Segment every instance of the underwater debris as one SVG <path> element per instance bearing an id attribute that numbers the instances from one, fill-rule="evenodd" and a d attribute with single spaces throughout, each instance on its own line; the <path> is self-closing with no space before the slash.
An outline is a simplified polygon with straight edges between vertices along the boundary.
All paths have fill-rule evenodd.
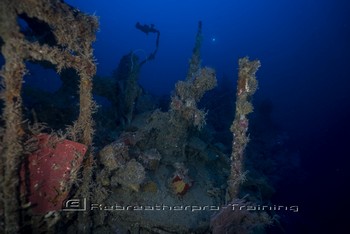
<path id="1" fill-rule="evenodd" d="M 113 72 L 112 77 L 108 77 L 102 78 L 97 75 L 94 79 L 94 94 L 107 98 L 112 107 L 112 111 L 107 112 L 109 118 L 114 120 L 114 123 L 108 124 L 115 128 L 119 125 L 124 127 L 130 124 L 135 114 L 136 105 L 138 104 L 138 99 L 144 95 L 141 87 L 138 83 L 139 74 L 143 65 L 150 60 L 154 60 L 158 49 L 159 43 L 160 31 L 154 28 L 154 25 L 142 25 L 137 22 L 136 28 L 147 34 L 150 33 L 157 33 L 156 46 L 154 51 L 141 61 L 135 52 L 141 50 L 132 51 L 122 57 L 119 62 L 118 67 Z"/>
<path id="2" fill-rule="evenodd" d="M 190 80 L 193 78 L 194 74 L 196 74 L 200 68 L 201 61 L 200 52 L 201 47 L 202 43 L 202 21 L 199 21 L 198 24 L 197 32 L 195 41 L 195 45 L 193 49 L 192 56 L 189 62 L 189 67 L 186 80 Z"/>
<path id="3" fill-rule="evenodd" d="M 175 194 L 180 195 L 182 196 L 186 194 L 188 190 L 192 187 L 193 183 L 193 181 L 189 178 L 188 174 L 188 170 L 185 166 L 184 163 L 180 163 L 178 162 L 174 164 L 174 166 L 176 170 L 171 181 L 171 186 Z"/>
<path id="4" fill-rule="evenodd" d="M 58 137 L 45 134 L 41 134 L 35 137 L 38 142 L 38 150 L 28 156 L 26 166 L 22 165 L 21 176 L 22 182 L 21 184 L 24 191 L 26 189 L 25 182 L 30 184 L 28 191 L 29 201 L 32 206 L 32 210 L 34 214 L 45 214 L 51 211 L 57 211 L 61 209 L 63 201 L 67 198 L 68 194 L 73 183 L 76 179 L 83 157 L 87 150 L 86 146 L 72 141 L 56 139 Z"/>
<path id="5" fill-rule="evenodd" d="M 255 74 L 260 66 L 260 61 L 256 60 L 255 61 L 251 61 L 246 57 L 239 60 L 239 73 L 237 89 L 236 104 L 236 111 L 235 118 L 233 122 L 231 127 L 231 131 L 233 134 L 233 138 L 231 160 L 231 173 L 228 182 L 228 191 L 229 201 L 238 197 L 241 183 L 244 182 L 246 173 L 243 167 L 244 154 L 249 138 L 247 134 L 249 122 L 247 115 L 253 111 L 251 100 L 252 96 L 255 92 L 257 88 L 257 82 Z"/>
<path id="6" fill-rule="evenodd" d="M 242 199 L 239 199 L 241 186 L 247 179 L 247 175 L 248 171 L 245 171 L 243 164 L 245 151 L 249 138 L 247 133 L 249 124 L 249 121 L 247 115 L 253 111 L 253 107 L 251 103 L 252 97 L 256 90 L 258 82 L 257 82 L 255 74 L 260 66 L 260 60 L 251 61 L 246 57 L 239 60 L 239 74 L 237 86 L 236 103 L 236 111 L 234 120 L 231 127 L 231 131 L 233 134 L 233 138 L 231 160 L 231 171 L 227 182 L 228 186 L 226 193 L 226 199 L 227 205 L 222 209 L 211 217 L 210 226 L 212 233 L 253 233 L 262 231 L 266 225 L 272 224 L 273 220 L 267 212 L 263 211 L 255 212 L 245 207 L 256 207 L 257 205 L 251 202 L 245 200 L 246 196 Z"/>
<path id="7" fill-rule="evenodd" d="M 175 95 L 171 97 L 171 102 L 170 106 L 173 111 L 179 116 L 186 121 L 188 125 L 192 124 L 199 129 L 202 129 L 205 124 L 205 119 L 206 113 L 202 110 L 198 110 L 197 104 L 206 92 L 212 89 L 216 86 L 216 82 L 215 71 L 210 68 L 200 68 L 197 74 L 191 80 L 181 81 L 177 82 L 175 86 Z"/>
<path id="8" fill-rule="evenodd" d="M 264 232 L 265 226 L 271 225 L 277 218 L 269 212 L 261 210 L 254 210 L 254 207 L 259 207 L 263 199 L 270 197 L 274 190 L 268 182 L 265 175 L 257 173 L 255 166 L 249 165 L 258 161 L 251 161 L 247 162 L 246 153 L 246 147 L 249 141 L 249 137 L 248 133 L 249 123 L 248 115 L 253 111 L 252 97 L 258 87 L 258 82 L 256 79 L 256 73 L 260 66 L 260 60 L 251 61 L 246 57 L 239 60 L 239 71 L 237 84 L 235 117 L 230 129 L 233 135 L 230 169 L 230 174 L 227 181 L 227 184 L 225 208 L 221 210 L 211 217 L 210 226 L 212 233 L 257 233 Z M 251 194 L 251 196 L 246 195 L 243 199 L 238 198 L 247 193 Z M 251 168 L 253 172 L 246 170 Z M 250 206 L 253 209 L 245 209 Z"/>
<path id="9" fill-rule="evenodd" d="M 134 191 L 138 192 L 140 188 L 140 186 L 143 182 L 145 178 L 145 170 L 143 166 L 138 162 L 134 159 L 132 159 L 126 164 L 125 168 L 118 170 L 111 180 L 111 185 L 117 187 L 119 183 L 120 184 Z"/>
<path id="10" fill-rule="evenodd" d="M 165 112 L 158 109 L 137 114 L 135 116 L 113 144 L 117 142 L 122 145 L 128 155 L 128 159 L 123 162 L 121 167 L 111 166 L 106 166 L 110 157 L 102 163 L 103 169 L 97 173 L 96 178 L 101 181 L 106 188 L 112 190 L 102 201 L 116 200 L 120 204 L 136 204 L 147 208 L 149 204 L 159 204 L 160 200 L 164 205 L 165 209 L 158 212 L 154 215 L 150 215 L 146 211 L 114 212 L 111 217 L 101 218 L 94 224 L 97 228 L 105 225 L 107 219 L 111 226 L 115 219 L 119 221 L 120 229 L 124 228 L 125 232 L 170 233 L 186 233 L 190 230 L 196 230 L 199 234 L 209 230 L 210 211 L 199 212 L 188 215 L 173 212 L 174 207 L 185 207 L 189 204 L 195 204 L 201 206 L 212 204 L 218 205 L 222 199 L 210 196 L 207 192 L 211 188 L 210 184 L 225 184 L 222 190 L 225 190 L 229 168 L 229 164 L 221 159 L 220 155 L 224 156 L 218 149 L 214 150 L 205 137 L 201 138 L 201 132 L 197 130 L 205 124 L 205 112 L 196 106 L 204 94 L 216 85 L 216 79 L 214 70 L 210 68 L 201 68 L 199 55 L 201 27 L 196 39 L 194 63 L 189 69 L 198 67 L 191 77 L 177 84 L 169 110 Z M 106 146 L 99 155 L 108 154 L 115 160 L 116 156 L 110 146 Z M 211 172 L 216 169 L 215 178 L 212 177 Z M 117 168 L 109 172 L 105 172 L 110 168 Z M 211 168 L 206 167 L 211 163 Z M 115 165 L 113 160 L 110 164 Z"/>
<path id="11" fill-rule="evenodd" d="M 142 132 L 141 131 L 137 131 L 135 132 L 123 132 L 120 136 L 118 140 L 119 142 L 123 143 L 128 146 L 134 146 L 144 137 Z"/>
<path id="12" fill-rule="evenodd" d="M 115 102 L 116 110 L 118 114 L 118 118 L 122 125 L 130 124 L 134 113 L 135 103 L 137 99 L 141 94 L 142 90 L 138 83 L 139 72 L 141 68 L 136 55 L 131 52 L 122 58 L 117 69 L 114 73 L 113 78 L 115 78 L 117 82 L 117 90 L 115 91 L 117 95 L 112 101 Z"/>
<path id="13" fill-rule="evenodd" d="M 77 183 L 78 192 L 70 191 L 72 196 L 83 197 L 100 204 L 115 199 L 119 205 L 134 205 L 155 204 L 162 199 L 167 210 L 151 215 L 140 212 L 95 212 L 78 212 L 78 214 L 61 214 L 54 212 L 43 216 L 48 228 L 52 227 L 52 223 L 47 219 L 51 217 L 56 222 L 63 217 L 71 220 L 63 220 L 55 231 L 66 232 L 69 228 L 62 230 L 58 228 L 69 224 L 71 232 L 94 232 L 101 227 L 104 233 L 122 229 L 116 226 L 120 224 L 127 226 L 124 233 L 186 233 L 190 232 L 208 233 L 209 212 L 194 212 L 189 215 L 184 215 L 169 209 L 176 207 L 185 207 L 189 204 L 196 204 L 195 209 L 209 205 L 207 204 L 219 205 L 219 198 L 225 188 L 228 168 L 229 163 L 223 160 L 225 156 L 218 147 L 212 146 L 199 130 L 203 128 L 205 124 L 206 111 L 199 109 L 197 105 L 205 93 L 216 86 L 215 70 L 208 68 L 201 68 L 200 61 L 200 53 L 202 25 L 199 21 L 195 45 L 190 63 L 186 80 L 177 82 L 170 106 L 170 111 L 164 113 L 158 110 L 142 115 L 149 117 L 147 121 L 143 122 L 144 126 L 138 127 L 134 117 L 143 118 L 135 114 L 135 101 L 140 95 L 136 80 L 139 70 L 137 57 L 132 53 L 125 57 L 123 68 L 128 76 L 132 76 L 129 81 L 120 80 L 101 84 L 99 92 L 110 85 L 109 94 L 114 93 L 111 97 L 113 108 L 118 107 L 118 112 L 112 113 L 119 118 L 110 118 L 110 122 L 120 118 L 120 122 L 114 125 L 126 125 L 130 123 L 129 130 L 124 130 L 115 142 L 115 136 L 121 132 L 117 130 L 109 134 L 113 139 L 113 143 L 104 147 L 99 153 L 96 162 L 92 156 L 93 149 L 92 145 L 93 123 L 90 116 L 94 110 L 94 104 L 91 100 L 91 78 L 95 70 L 93 62 L 86 67 L 85 60 L 92 58 L 91 41 L 83 41 L 78 34 L 77 41 L 88 50 L 77 51 L 71 50 L 70 45 L 59 45 L 57 50 L 61 49 L 69 53 L 64 58 L 68 58 L 67 64 L 57 64 L 58 71 L 64 71 L 65 67 L 73 67 L 81 78 L 80 85 L 81 102 L 79 119 L 69 129 L 71 139 L 86 143 L 88 157 L 83 162 L 83 184 Z M 243 91 L 250 92 L 255 84 L 243 83 L 238 94 L 243 96 Z M 46 53 L 51 51 L 46 47 L 55 47 L 56 43 L 43 45 L 41 40 L 39 44 L 44 48 L 41 52 Z M 85 20 L 85 16 L 74 10 L 74 15 L 68 14 L 69 18 L 74 17 Z M 253 109 L 248 106 L 237 108 L 243 110 L 240 114 L 246 115 Z M 93 178 L 97 180 L 91 183 L 93 164 L 99 163 Z M 241 128 L 248 128 L 248 119 L 239 123 Z M 95 220 L 83 220 L 83 216 L 90 216 Z M 58 164 L 53 163 L 52 170 L 58 170 Z M 56 7 L 55 0 L 46 0 Z M 28 203 L 22 203 L 22 207 L 28 208 Z M 35 57 L 45 60 L 46 57 L 39 56 Z M 143 192 L 153 193 L 151 197 Z M 18 103 L 17 96 L 12 102 Z M 16 132 L 24 135 L 24 130 Z M 5 158 L 1 156 L 1 166 Z M 92 33 L 96 30 L 92 24 Z M 70 66 L 70 62 L 79 64 Z M 0 152 L 4 145 L 0 144 Z M 74 221 L 75 216 L 80 218 Z M 87 92 L 86 96 L 81 92 Z M 106 132 L 111 131 L 107 127 Z M 0 204 L 0 212 L 3 210 Z M 159 42 L 158 36 L 157 47 Z"/>
<path id="14" fill-rule="evenodd" d="M 102 165 L 109 171 L 111 171 L 124 167 L 127 161 L 129 161 L 129 151 L 128 146 L 127 146 L 123 143 L 117 141 L 113 143 L 104 147 L 99 153 L 99 159 Z"/>
<path id="15" fill-rule="evenodd" d="M 198 25 L 198 29 L 196 37 L 195 47 L 194 47 L 192 56 L 190 62 L 188 73 L 187 77 L 185 81 L 178 81 L 175 86 L 175 93 L 172 97 L 170 106 L 172 115 L 172 120 L 183 122 L 188 126 L 193 125 L 200 130 L 205 124 L 205 120 L 206 112 L 198 109 L 197 104 L 206 92 L 214 88 L 217 84 L 215 70 L 207 67 L 201 69 L 200 60 L 200 49 L 202 37 L 202 25 L 201 20 Z"/>
<path id="16" fill-rule="evenodd" d="M 29 60 L 36 61 L 47 61 L 55 65 L 58 72 L 65 68 L 72 68 L 77 71 L 80 78 L 79 91 L 80 99 L 79 116 L 76 122 L 79 135 L 77 139 L 88 147 L 92 145 L 93 127 L 93 121 L 91 116 L 95 108 L 91 93 L 92 85 L 92 78 L 96 70 L 92 50 L 92 43 L 95 39 L 95 33 L 98 27 L 96 17 L 87 16 L 61 1 L 47 0 L 28 1 L 12 0 L 1 0 L 0 5 L 0 36 L 2 43 L 1 51 L 6 63 L 2 68 L 0 74 L 3 79 L 4 87 L 2 98 L 4 102 L 3 119 L 5 123 L 5 130 L 3 138 L 4 149 L 1 155 L 1 166 L 0 170 L 2 175 L 0 185 L 3 198 L 0 205 L 0 209 L 4 214 L 4 230 L 0 230 L 9 233 L 17 233 L 22 228 L 20 223 L 26 212 L 21 208 L 21 204 L 28 204 L 26 198 L 20 196 L 18 170 L 23 162 L 24 156 L 22 140 L 25 134 L 22 117 L 22 103 L 21 92 L 23 77 L 26 72 L 25 61 Z M 26 15 L 27 21 L 34 18 L 47 24 L 55 38 L 56 45 L 44 44 L 40 41 L 28 41 L 18 25 L 17 18 L 21 15 Z M 83 182 L 79 188 L 78 193 L 85 197 L 89 197 L 89 185 L 91 181 L 92 155 L 90 151 L 83 162 Z M 81 214 L 80 217 L 87 217 L 87 214 Z"/>
<path id="17" fill-rule="evenodd" d="M 183 196 L 184 195 L 185 195 L 191 186 L 191 183 L 186 182 L 186 181 L 178 176 L 175 176 L 172 180 L 172 187 L 175 193 L 175 194 Z"/>
<path id="18" fill-rule="evenodd" d="M 142 189 L 144 192 L 157 193 L 158 189 L 158 187 L 156 183 L 152 181 L 148 181 L 150 182 L 145 183 L 142 188 Z"/>
<path id="19" fill-rule="evenodd" d="M 153 148 L 145 151 L 139 155 L 138 160 L 142 163 L 145 168 L 153 171 L 157 170 L 158 167 L 161 159 L 162 158 L 160 154 L 157 149 Z"/>
<path id="20" fill-rule="evenodd" d="M 140 141 L 142 145 L 148 144 L 145 148 L 153 148 L 157 149 L 163 158 L 171 158 L 167 156 L 172 155 L 171 159 L 172 163 L 181 160 L 185 160 L 185 148 L 187 144 L 187 140 L 190 129 L 194 126 L 199 130 L 205 126 L 205 121 L 206 111 L 198 109 L 197 104 L 205 93 L 216 86 L 216 82 L 215 71 L 210 68 L 200 68 L 199 63 L 196 65 L 190 65 L 190 69 L 197 66 L 197 70 L 195 75 L 185 81 L 179 81 L 175 86 L 175 92 L 171 99 L 170 108 L 169 112 L 163 112 L 158 109 L 151 113 L 147 122 L 144 126 L 140 126 L 140 130 L 143 134 L 144 139 Z M 196 42 L 194 51 L 196 54 L 194 64 L 199 58 L 199 47 L 200 43 Z M 201 23 L 197 36 L 197 41 L 199 37 L 201 28 Z"/>

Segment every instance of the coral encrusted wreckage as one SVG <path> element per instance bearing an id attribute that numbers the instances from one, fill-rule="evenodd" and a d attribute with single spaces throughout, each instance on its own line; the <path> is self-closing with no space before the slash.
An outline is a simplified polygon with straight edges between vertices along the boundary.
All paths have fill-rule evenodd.
<path id="1" fill-rule="evenodd" d="M 5 232 L 12 233 L 23 231 L 28 227 L 33 229 L 39 228 L 40 224 L 35 218 L 30 219 L 30 209 L 30 202 L 24 192 L 20 192 L 20 178 L 19 173 L 21 166 L 26 162 L 26 153 L 23 148 L 25 140 L 32 137 L 26 132 L 22 111 L 22 100 L 21 93 L 23 77 L 26 73 L 25 61 L 44 62 L 49 62 L 55 67 L 58 73 L 67 68 L 75 69 L 80 78 L 79 85 L 80 102 L 79 109 L 79 116 L 72 127 L 76 131 L 70 131 L 71 138 L 89 147 L 82 163 L 81 172 L 84 176 L 84 180 L 76 193 L 87 197 L 89 193 L 92 164 L 92 153 L 91 149 L 93 132 L 93 126 L 92 113 L 95 109 L 95 105 L 92 99 L 92 79 L 96 71 L 93 55 L 92 43 L 95 39 L 95 35 L 98 25 L 96 18 L 82 13 L 61 1 L 49 0 L 32 1 L 2 0 L 0 4 L 0 30 L 1 52 L 5 60 L 5 64 L 1 69 L 2 86 L 4 87 L 0 95 L 4 105 L 2 113 L 2 120 L 4 124 L 4 132 L 2 137 L 1 158 L 1 192 L 0 215 L 3 221 L 0 228 Z M 25 20 L 28 25 L 40 24 L 45 25 L 51 30 L 50 39 L 54 43 L 46 44 L 39 40 L 28 40 L 22 32 L 18 22 L 20 18 Z M 65 191 L 57 191 L 60 193 Z"/>
<path id="2" fill-rule="evenodd" d="M 270 214 L 246 211 L 235 212 L 225 208 L 232 204 L 253 205 L 258 199 L 246 197 L 249 187 L 243 187 L 249 173 L 244 163 L 248 138 L 248 114 L 253 111 L 252 96 L 257 88 L 256 73 L 260 65 L 260 61 L 249 61 L 247 57 L 239 60 L 239 77 L 237 85 L 236 112 L 231 128 L 233 139 L 231 159 L 222 143 L 214 140 L 206 126 L 207 112 L 203 99 L 218 85 L 215 70 L 201 65 L 200 51 L 202 43 L 202 23 L 200 21 L 186 79 L 178 81 L 166 107 L 162 107 L 142 90 L 137 80 L 143 64 L 132 51 L 123 57 L 112 77 L 102 78 L 95 75 L 96 69 L 92 46 L 98 26 L 98 18 L 83 13 L 59 0 L 0 0 L 0 43 L 4 64 L 1 68 L 0 113 L 0 233 L 181 233 L 249 233 L 263 230 L 264 226 L 271 223 Z M 54 109 L 50 114 L 50 105 L 24 107 L 24 95 L 32 96 L 41 102 L 47 97 L 23 85 L 28 61 L 53 69 L 61 76 L 62 86 L 51 105 Z M 71 201 L 84 201 L 83 212 L 77 212 L 66 207 L 67 198 Z M 62 123 L 48 120 L 57 114 L 57 110 L 62 113 L 61 117 L 69 117 L 69 125 L 62 130 Z M 104 96 L 112 105 L 98 109 L 93 99 L 96 95 Z M 66 95 L 78 102 L 73 104 L 63 101 Z M 70 114 L 76 111 L 78 117 L 74 120 Z"/>

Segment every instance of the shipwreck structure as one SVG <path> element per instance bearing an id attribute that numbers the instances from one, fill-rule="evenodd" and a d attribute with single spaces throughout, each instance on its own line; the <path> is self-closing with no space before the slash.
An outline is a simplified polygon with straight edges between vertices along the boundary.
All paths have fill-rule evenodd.
<path id="1" fill-rule="evenodd" d="M 63 233 L 81 232 L 156 233 L 203 233 L 211 231 L 215 233 L 247 233 L 270 223 L 269 215 L 263 212 L 257 215 L 246 211 L 233 213 L 227 209 L 217 212 L 219 208 L 210 210 L 208 204 L 215 208 L 233 202 L 245 205 L 251 203 L 242 199 L 241 185 L 246 181 L 246 169 L 244 165 L 245 151 L 248 141 L 248 114 L 253 111 L 251 100 L 257 88 L 256 73 L 260 65 L 260 61 L 249 61 L 247 57 L 240 60 L 236 99 L 236 114 L 231 128 L 233 139 L 231 158 L 226 155 L 220 147 L 209 140 L 201 132 L 206 124 L 207 111 L 199 106 L 203 96 L 218 84 L 214 69 L 201 66 L 202 23 L 200 21 L 186 79 L 177 82 L 167 110 L 154 109 L 135 114 L 135 103 L 142 93 L 137 82 L 140 68 L 146 61 L 153 59 L 158 49 L 160 32 L 153 27 L 137 24 L 143 31 L 152 30 L 157 34 L 156 49 L 147 60 L 140 62 L 135 54 L 131 53 L 123 57 L 115 75 L 116 81 L 108 81 L 95 77 L 96 69 L 92 46 L 98 26 L 96 17 L 87 15 L 59 0 L 1 0 L 0 5 L 0 45 L 4 63 L 0 72 L 1 79 L 0 160 L 0 233 L 14 233 L 59 231 Z M 39 123 L 31 123 L 24 118 L 22 91 L 23 78 L 27 72 L 26 61 L 41 64 L 50 64 L 58 74 L 65 73 L 63 85 L 69 86 L 70 78 L 79 88 L 79 114 L 76 120 L 63 131 L 44 132 Z M 93 99 L 93 77 L 95 83 L 94 94 L 106 97 L 118 110 L 112 115 L 112 122 L 119 118 L 120 129 L 116 138 L 96 150 L 93 146 L 93 137 L 95 130 L 93 115 L 97 107 Z M 83 207 L 78 207 L 86 210 L 87 201 L 94 212 L 74 212 L 66 206 L 69 198 L 84 199 Z M 158 208 L 157 201 L 164 201 L 162 212 L 149 213 L 144 207 L 154 204 L 153 208 Z M 175 211 L 192 203 L 191 211 L 202 211 L 183 214 Z M 122 212 L 108 213 L 108 209 L 119 209 L 125 205 L 129 208 Z M 70 76 L 66 69 L 74 70 L 77 75 Z M 106 127 L 101 132 L 111 130 Z"/>
<path id="2" fill-rule="evenodd" d="M 80 101 L 79 110 L 79 116 L 70 129 L 69 133 L 72 139 L 87 146 L 88 150 L 84 157 L 82 169 L 84 180 L 77 192 L 88 196 L 92 165 L 92 155 L 91 151 L 93 131 L 92 113 L 96 107 L 92 99 L 92 78 L 96 71 L 93 55 L 92 43 L 95 39 L 95 33 L 99 26 L 96 18 L 84 14 L 64 3 L 56 0 L 24 1 L 2 0 L 0 4 L 0 38 L 1 52 L 6 62 L 0 72 L 2 80 L 1 98 L 4 106 L 1 120 L 4 124 L 0 154 L 0 180 L 1 192 L 0 217 L 4 219 L 4 226 L 0 227 L 1 232 L 15 233 L 23 229 L 26 225 L 30 225 L 25 217 L 28 216 L 26 207 L 30 203 L 20 190 L 20 169 L 25 161 L 26 157 L 24 141 L 29 137 L 22 118 L 22 101 L 21 92 L 23 77 L 26 72 L 25 61 L 31 61 L 38 62 L 45 61 L 54 65 L 58 73 L 67 68 L 74 68 L 80 77 L 79 86 Z M 30 40 L 20 31 L 19 18 L 24 19 L 28 25 L 42 25 L 51 30 L 45 35 L 50 38 L 52 43 L 48 44 L 42 43 L 40 33 L 33 35 L 34 40 Z"/>

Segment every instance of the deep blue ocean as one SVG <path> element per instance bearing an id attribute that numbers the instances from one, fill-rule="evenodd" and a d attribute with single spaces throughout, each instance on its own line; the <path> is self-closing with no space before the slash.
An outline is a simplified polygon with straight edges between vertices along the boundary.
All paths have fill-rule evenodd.
<path id="1" fill-rule="evenodd" d="M 156 34 L 145 34 L 135 28 L 136 22 L 149 25 L 153 24 L 160 32 L 159 46 L 155 59 L 146 63 L 140 73 L 139 82 L 145 92 L 158 96 L 170 95 L 177 81 L 185 79 L 195 39 L 198 22 L 202 20 L 203 30 L 203 39 L 201 51 L 202 65 L 215 68 L 220 87 L 224 76 L 235 88 L 238 72 L 238 59 L 247 56 L 261 61 L 261 67 L 257 73 L 259 88 L 254 97 L 253 102 L 257 109 L 264 104 L 271 118 L 267 126 L 273 126 L 278 135 L 275 140 L 276 145 L 281 144 L 286 152 L 295 156 L 295 158 L 279 159 L 284 165 L 293 164 L 293 169 L 279 174 L 271 204 L 298 205 L 299 212 L 281 214 L 281 225 L 286 233 L 345 233 L 348 228 L 350 207 L 350 51 L 350 2 L 345 0 L 297 0 L 291 1 L 269 0 L 154 0 L 150 1 L 132 0 L 67 0 L 66 2 L 82 11 L 99 17 L 100 26 L 94 46 L 94 55 L 97 61 L 97 75 L 110 77 L 123 55 L 133 52 L 142 60 L 155 50 Z M 52 91 L 60 86 L 59 78 L 48 80 L 57 75 L 52 71 L 39 68 L 32 64 L 30 69 L 32 74 L 27 83 Z M 250 117 L 260 125 L 265 125 L 255 111 Z M 282 228 L 271 228 L 270 233 L 281 233 Z M 44 83 L 40 77 L 46 77 Z"/>

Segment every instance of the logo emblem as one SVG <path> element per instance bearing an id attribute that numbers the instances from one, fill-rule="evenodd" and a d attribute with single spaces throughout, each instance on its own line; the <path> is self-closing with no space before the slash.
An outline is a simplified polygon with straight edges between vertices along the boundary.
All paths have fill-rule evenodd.
<path id="1" fill-rule="evenodd" d="M 63 202 L 62 209 L 64 211 L 86 211 L 87 206 L 86 203 L 86 198 L 82 198 L 84 199 L 72 199 L 66 200 Z"/>

